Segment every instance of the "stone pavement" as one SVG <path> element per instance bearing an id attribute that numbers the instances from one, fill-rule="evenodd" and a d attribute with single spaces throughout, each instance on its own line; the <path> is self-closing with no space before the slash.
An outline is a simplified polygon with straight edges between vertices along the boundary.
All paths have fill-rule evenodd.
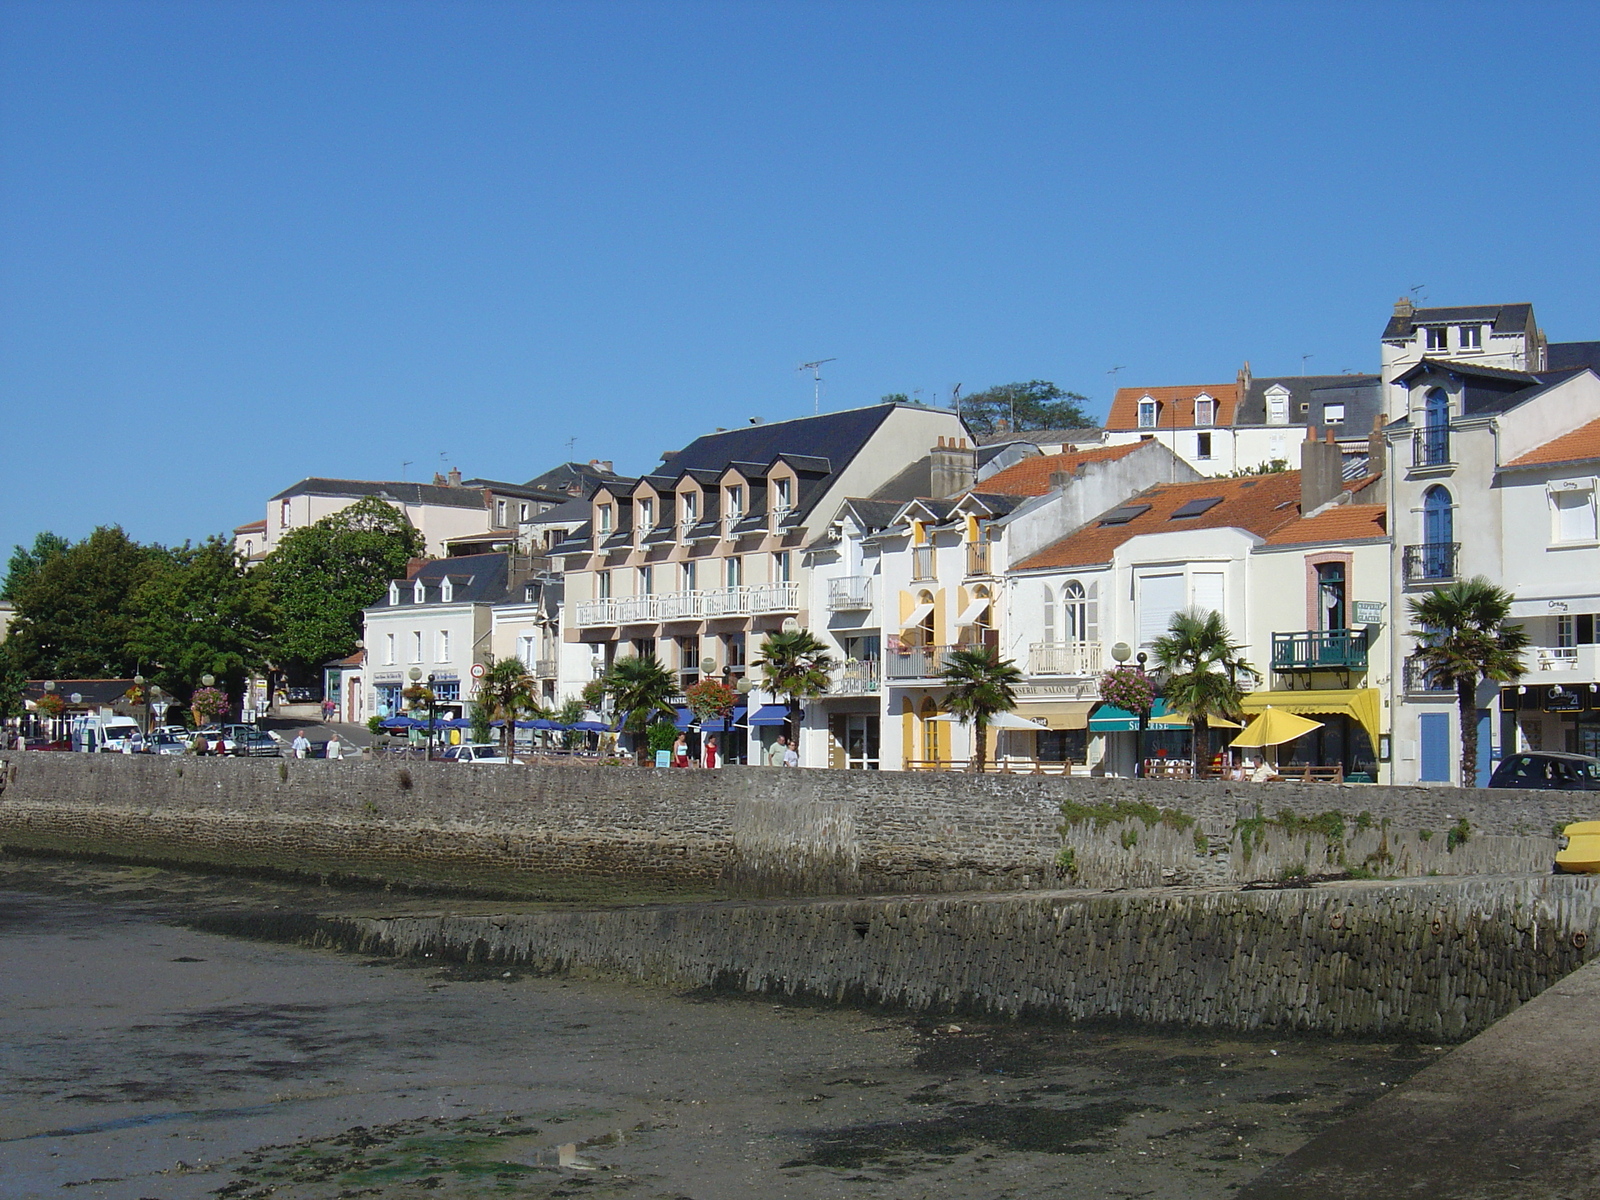
<path id="1" fill-rule="evenodd" d="M 1238 1193 L 1238 1200 L 1358 1200 L 1419 1196 L 1467 1200 L 1567 1200 L 1600 1196 L 1600 1085 L 1595 1077 L 1600 1058 L 1600 963 L 1591 963 L 1554 985 L 1395 1090 L 1287 1156 Z"/>

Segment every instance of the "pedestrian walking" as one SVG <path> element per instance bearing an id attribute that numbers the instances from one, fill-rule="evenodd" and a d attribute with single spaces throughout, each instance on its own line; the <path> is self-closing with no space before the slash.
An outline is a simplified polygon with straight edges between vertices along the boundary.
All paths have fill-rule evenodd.
<path id="1" fill-rule="evenodd" d="M 298 759 L 308 758 L 311 744 L 305 735 L 304 730 L 299 730 L 291 744 L 293 756 Z"/>
<path id="2" fill-rule="evenodd" d="M 325 747 L 325 757 L 329 759 L 342 759 L 342 746 L 337 733 L 331 733 Z"/>
<path id="3" fill-rule="evenodd" d="M 799 757 L 796 748 L 785 740 L 785 747 L 782 765 L 785 767 L 799 767 Z"/>
<path id="4" fill-rule="evenodd" d="M 764 757 L 766 766 L 773 767 L 781 767 L 784 763 L 784 757 L 788 744 L 786 735 L 780 733 L 775 740 L 768 748 Z"/>
<path id="5" fill-rule="evenodd" d="M 690 764 L 690 760 L 686 736 L 680 733 L 675 741 L 672 753 L 672 766 L 678 768 L 687 768 Z"/>
<path id="6" fill-rule="evenodd" d="M 716 769 L 720 764 L 718 743 L 715 737 L 710 737 L 705 740 L 703 760 L 703 766 L 708 769 Z"/>

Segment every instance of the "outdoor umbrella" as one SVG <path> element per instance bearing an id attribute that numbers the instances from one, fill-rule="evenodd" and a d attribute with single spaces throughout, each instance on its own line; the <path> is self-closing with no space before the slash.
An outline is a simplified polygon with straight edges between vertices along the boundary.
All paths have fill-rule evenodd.
<path id="1" fill-rule="evenodd" d="M 1179 712 L 1172 712 L 1163 716 L 1152 719 L 1148 724 L 1169 727 L 1187 727 L 1193 724 L 1190 714 Z M 1240 724 L 1216 714 L 1209 714 L 1206 723 L 1209 728 L 1241 728 Z"/>
<path id="2" fill-rule="evenodd" d="M 381 728 L 393 730 L 402 730 L 423 727 L 427 723 L 402 715 L 396 715 L 383 720 L 380 724 Z"/>
<path id="3" fill-rule="evenodd" d="M 1231 744 L 1232 747 L 1261 747 L 1274 746 L 1291 741 L 1311 731 L 1323 727 L 1321 723 L 1269 706 L 1258 715 Z"/>
<path id="4" fill-rule="evenodd" d="M 601 732 L 607 732 L 612 731 L 612 727 L 606 723 L 595 721 L 578 721 L 567 727 L 574 730 Z"/>

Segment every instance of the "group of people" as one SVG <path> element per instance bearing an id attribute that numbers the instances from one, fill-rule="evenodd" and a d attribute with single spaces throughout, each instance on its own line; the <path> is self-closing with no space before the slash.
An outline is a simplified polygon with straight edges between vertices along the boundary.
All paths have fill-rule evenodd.
<path id="1" fill-rule="evenodd" d="M 713 736 L 706 737 L 702 744 L 698 763 L 691 757 L 686 736 L 681 733 L 676 740 L 671 755 L 672 767 L 686 768 L 695 765 L 708 769 L 715 769 L 723 764 L 717 739 Z M 781 733 L 765 753 L 764 758 L 766 765 L 774 767 L 799 767 L 799 756 L 786 735 Z"/>

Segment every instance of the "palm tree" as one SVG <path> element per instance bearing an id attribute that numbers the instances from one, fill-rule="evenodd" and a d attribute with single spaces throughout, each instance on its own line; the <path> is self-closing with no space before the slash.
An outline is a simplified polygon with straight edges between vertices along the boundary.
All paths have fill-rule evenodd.
<path id="1" fill-rule="evenodd" d="M 666 699 L 677 690 L 676 679 L 653 654 L 617 658 L 603 679 L 605 692 L 612 698 L 615 709 L 623 718 L 623 729 L 636 736 L 636 752 L 642 761 L 646 743 L 642 735 L 651 718 L 657 714 L 675 715 L 675 711 Z"/>
<path id="2" fill-rule="evenodd" d="M 513 751 L 516 719 L 521 715 L 536 712 L 538 707 L 535 694 L 536 684 L 521 661 L 514 657 L 496 661 L 490 656 L 477 690 L 477 705 L 487 721 L 502 720 L 501 740 L 505 757 L 510 760 Z"/>
<path id="3" fill-rule="evenodd" d="M 1243 706 L 1239 677 L 1259 678 L 1259 673 L 1239 655 L 1244 646 L 1234 642 L 1221 613 L 1196 607 L 1179 611 L 1171 617 L 1168 633 L 1157 638 L 1152 645 L 1154 661 L 1164 676 L 1163 689 L 1168 705 L 1186 713 L 1190 719 L 1197 778 L 1202 776 L 1209 759 L 1209 724 L 1212 716 L 1236 720 Z"/>
<path id="4" fill-rule="evenodd" d="M 1016 702 L 1014 685 L 1021 681 L 1023 674 L 1013 661 L 1001 658 L 996 648 L 984 645 L 973 645 L 953 649 L 939 675 L 948 689 L 944 705 L 948 711 L 975 726 L 974 770 L 983 772 L 986 752 L 986 729 L 991 718 L 999 712 L 1012 710 Z"/>
<path id="5" fill-rule="evenodd" d="M 807 630 L 767 634 L 752 665 L 760 667 L 766 689 L 786 699 L 786 728 L 791 746 L 797 748 L 800 700 L 822 696 L 831 684 L 830 672 L 836 664 L 826 645 Z"/>
<path id="6" fill-rule="evenodd" d="M 1461 742 L 1461 783 L 1468 786 L 1476 776 L 1478 752 L 1477 689 L 1480 681 L 1511 682 L 1523 675 L 1522 654 L 1529 644 L 1529 637 L 1522 625 L 1508 625 L 1513 595 L 1480 575 L 1408 600 L 1409 614 L 1419 627 L 1408 631 L 1419 642 L 1414 656 L 1434 678 L 1454 682 L 1457 694 Z"/>

